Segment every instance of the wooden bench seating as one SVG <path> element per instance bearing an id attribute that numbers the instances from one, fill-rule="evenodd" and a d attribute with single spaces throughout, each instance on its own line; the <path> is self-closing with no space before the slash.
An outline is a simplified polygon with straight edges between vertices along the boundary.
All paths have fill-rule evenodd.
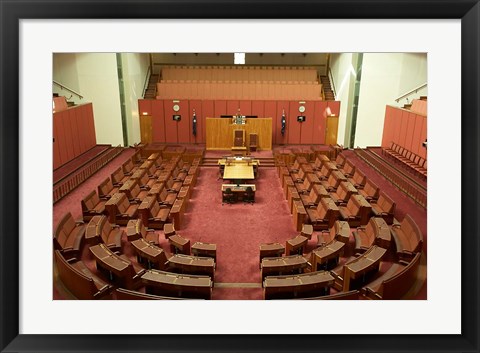
<path id="1" fill-rule="evenodd" d="M 340 241 L 346 244 L 348 244 L 350 237 L 351 229 L 347 221 L 342 221 L 336 220 L 332 228 L 331 226 L 329 230 L 321 230 L 322 236 L 318 236 L 317 246 L 322 246 L 327 243 L 329 243 L 334 240 Z"/>
<path id="2" fill-rule="evenodd" d="M 67 212 L 63 217 L 58 224 L 55 230 L 53 239 L 54 245 L 54 249 L 61 251 L 63 255 L 67 258 L 76 257 L 78 256 L 82 247 L 82 243 L 85 234 L 86 226 L 83 222 L 75 222 L 70 212 Z"/>
<path id="3" fill-rule="evenodd" d="M 126 232 L 127 234 L 127 240 L 130 242 L 141 238 L 145 239 L 149 243 L 157 245 L 159 244 L 158 235 L 153 229 L 147 229 L 143 223 L 141 219 L 131 219 L 127 224 Z"/>
<path id="4" fill-rule="evenodd" d="M 422 177 L 427 178 L 427 163 L 426 159 L 397 144 L 393 142 L 392 143 L 390 148 L 383 148 L 382 151 L 383 154 L 390 157 L 399 162 L 403 165 L 411 169 Z"/>
<path id="5" fill-rule="evenodd" d="M 108 279 L 118 286 L 129 289 L 137 289 L 141 284 L 140 278 L 147 271 L 135 263 L 133 263 L 124 255 L 118 255 L 114 253 L 104 244 L 98 244 L 90 247 L 89 249 L 92 255 L 94 256 L 98 270 L 104 272 Z"/>
<path id="6" fill-rule="evenodd" d="M 142 189 L 139 184 L 139 181 L 135 179 L 130 179 L 124 183 L 119 189 L 119 193 L 124 193 L 128 196 L 127 197 L 130 202 L 135 202 L 139 203 L 148 195 L 148 191 L 146 189 Z"/>
<path id="7" fill-rule="evenodd" d="M 87 223 L 93 216 L 98 215 L 106 214 L 105 203 L 107 202 L 104 200 L 100 200 L 99 196 L 95 190 L 93 190 L 81 200 L 81 203 L 83 219 Z"/>
<path id="8" fill-rule="evenodd" d="M 129 220 L 137 218 L 138 214 L 138 209 L 139 205 L 136 201 L 130 202 L 125 193 L 119 193 L 114 195 L 111 199 L 107 201 L 106 206 L 109 219 L 110 223 L 114 224 L 118 224 L 123 226 L 127 225 Z"/>
<path id="9" fill-rule="evenodd" d="M 303 273 L 295 275 L 275 276 L 268 276 L 263 280 L 264 296 L 264 300 L 273 299 L 288 299 L 310 297 L 316 297 L 329 294 L 330 288 L 334 283 L 334 277 L 327 271 L 318 271 L 316 272 Z"/>
<path id="10" fill-rule="evenodd" d="M 356 227 L 362 225 L 366 225 L 370 217 L 371 209 L 371 205 L 360 195 L 356 194 L 352 194 L 346 206 L 340 206 L 338 207 L 341 219 L 348 222 L 351 227 Z"/>
<path id="11" fill-rule="evenodd" d="M 129 179 L 129 176 L 126 176 L 123 171 L 122 167 L 118 167 L 111 175 L 111 179 L 114 186 L 120 186 Z"/>
<path id="12" fill-rule="evenodd" d="M 384 248 L 374 245 L 363 254 L 357 257 L 350 257 L 343 266 L 339 266 L 331 271 L 330 272 L 335 278 L 335 282 L 334 286 L 336 290 L 347 291 L 360 288 L 365 283 L 369 281 L 372 276 L 378 272 L 381 260 L 387 251 Z"/>
<path id="13" fill-rule="evenodd" d="M 300 195 L 301 200 L 305 207 L 316 206 L 317 206 L 320 201 L 321 198 L 330 196 L 326 189 L 321 185 L 318 184 L 314 184 L 309 193 L 310 194 L 304 194 Z"/>
<path id="14" fill-rule="evenodd" d="M 338 169 L 334 163 L 332 162 L 324 162 L 322 165 L 321 169 L 314 174 L 321 180 L 326 180 L 330 177 L 331 173 L 338 170 Z"/>
<path id="15" fill-rule="evenodd" d="M 131 159 L 127 159 L 122 165 L 122 169 L 125 176 L 130 176 L 137 170 L 138 166 L 135 166 L 135 165 L 132 159 L 130 158 Z"/>
<path id="16" fill-rule="evenodd" d="M 213 283 L 209 276 L 197 275 L 187 275 L 155 270 L 147 270 L 142 277 L 142 281 L 146 288 L 146 292 L 149 294 L 164 295 L 177 297 L 207 299 L 207 300 L 211 299 Z"/>
<path id="17" fill-rule="evenodd" d="M 340 169 L 343 168 L 346 162 L 346 160 L 345 156 L 341 153 L 339 154 L 338 154 L 335 160 L 336 167 Z"/>
<path id="18" fill-rule="evenodd" d="M 379 187 L 373 182 L 369 179 L 367 179 L 365 185 L 362 189 L 358 189 L 359 194 L 363 196 L 368 202 L 371 202 L 378 199 L 380 191 Z"/>
<path id="19" fill-rule="evenodd" d="M 165 296 L 159 296 L 126 289 L 122 288 L 117 288 L 115 292 L 116 298 L 118 300 L 184 300 L 182 299 L 189 300 L 193 300 L 190 298 L 169 297 Z"/>
<path id="20" fill-rule="evenodd" d="M 395 242 L 397 255 L 401 258 L 410 258 L 414 256 L 418 252 L 422 252 L 423 242 L 423 236 L 418 226 L 410 215 L 407 214 L 401 223 L 392 225 L 391 232 Z"/>
<path id="21" fill-rule="evenodd" d="M 174 180 L 173 176 L 172 176 L 166 181 L 165 186 L 168 192 L 169 191 L 178 193 L 182 187 L 183 186 L 183 182 Z"/>
<path id="22" fill-rule="evenodd" d="M 121 239 L 124 232 L 120 227 L 116 225 L 112 225 L 108 220 L 106 216 L 94 216 L 90 221 L 87 226 L 85 236 L 87 243 L 91 245 L 93 244 L 104 243 L 108 247 L 114 251 L 118 251 L 121 250 Z"/>
<path id="23" fill-rule="evenodd" d="M 102 200 L 107 200 L 111 198 L 114 194 L 118 192 L 119 188 L 114 186 L 110 178 L 107 177 L 107 178 L 98 185 L 97 189 L 99 197 Z"/>
<path id="24" fill-rule="evenodd" d="M 345 175 L 345 177 L 349 178 L 353 177 L 354 174 L 356 170 L 356 167 L 347 159 L 343 167 L 338 169 Z"/>
<path id="25" fill-rule="evenodd" d="M 86 267 L 82 261 L 68 262 L 62 255 L 59 250 L 55 250 L 55 261 L 59 278 L 67 289 L 78 299 L 87 300 L 98 299 L 111 294 L 112 286 L 95 275 Z"/>
<path id="26" fill-rule="evenodd" d="M 358 193 L 358 190 L 349 182 L 340 182 L 338 188 L 334 191 L 329 194 L 332 199 L 337 205 L 346 204 L 352 195 Z"/>
<path id="27" fill-rule="evenodd" d="M 394 219 L 394 215 L 396 207 L 396 203 L 384 192 L 380 191 L 378 200 L 371 202 L 372 210 L 373 215 L 377 217 L 382 217 L 389 225 L 393 224 Z"/>
<path id="28" fill-rule="evenodd" d="M 364 187 L 366 182 L 366 177 L 364 173 L 357 168 L 355 171 L 355 174 L 354 172 L 353 177 L 347 178 L 347 181 L 351 183 L 355 188 L 360 189 Z"/>
<path id="29" fill-rule="evenodd" d="M 329 192 L 333 192 L 337 189 L 341 182 L 346 182 L 347 180 L 346 175 L 345 177 L 341 171 L 335 170 L 330 175 L 327 180 L 325 180 L 321 181 L 321 185 Z"/>
<path id="30" fill-rule="evenodd" d="M 142 220 L 143 224 L 147 227 L 155 229 L 163 229 L 164 223 L 170 223 L 170 219 L 169 216 L 171 208 L 163 204 L 159 204 L 154 196 L 147 196 L 140 205 L 138 209 L 139 215 Z"/>
<path id="31" fill-rule="evenodd" d="M 331 198 L 321 198 L 316 208 L 306 208 L 307 213 L 309 222 L 310 222 L 315 230 L 327 229 L 333 226 L 334 222 L 339 218 L 339 209 Z"/>
<path id="32" fill-rule="evenodd" d="M 381 218 L 376 217 L 372 217 L 366 226 L 359 226 L 353 231 L 353 235 L 355 240 L 355 250 L 359 252 L 363 252 L 369 249 L 372 245 L 376 244 L 383 247 L 388 249 L 390 245 L 391 239 L 390 229 L 385 221 Z"/>
<path id="33" fill-rule="evenodd" d="M 148 190 L 157 182 L 157 178 L 148 176 L 147 171 L 148 169 L 139 169 L 133 173 L 130 177 L 130 179 L 136 180 L 138 184 L 140 189 L 149 191 Z"/>
<path id="34" fill-rule="evenodd" d="M 409 291 L 417 279 L 417 273 L 420 262 L 421 253 L 419 251 L 409 263 L 403 261 L 394 264 L 381 276 L 366 286 L 362 288 L 362 294 L 370 299 L 377 299 L 392 300 L 401 299 L 403 295 Z"/>
<path id="35" fill-rule="evenodd" d="M 352 291 L 344 292 L 340 292 L 333 294 L 323 296 L 306 298 L 302 298 L 300 299 L 307 300 L 358 300 L 360 295 L 360 291 L 358 290 L 350 290 Z"/>

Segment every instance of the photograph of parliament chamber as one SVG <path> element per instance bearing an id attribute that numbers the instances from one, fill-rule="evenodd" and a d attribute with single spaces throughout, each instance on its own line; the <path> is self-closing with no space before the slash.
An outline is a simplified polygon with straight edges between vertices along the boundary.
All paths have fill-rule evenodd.
<path id="1" fill-rule="evenodd" d="M 234 299 L 241 300 L 283 299 L 376 300 L 389 299 L 427 300 L 427 54 L 419 53 L 73 53 L 53 55 L 53 300 L 84 300 Z"/>

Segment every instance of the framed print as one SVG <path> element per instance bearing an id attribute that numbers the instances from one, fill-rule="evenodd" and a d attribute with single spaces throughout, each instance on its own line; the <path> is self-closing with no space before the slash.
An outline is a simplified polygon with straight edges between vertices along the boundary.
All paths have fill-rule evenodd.
<path id="1" fill-rule="evenodd" d="M 223 351 L 350 352 L 369 351 L 422 352 L 447 351 L 478 352 L 478 196 L 480 7 L 478 1 L 362 1 L 258 1 L 247 3 L 236 1 L 89 1 L 26 1 L 0 0 L 2 39 L 0 43 L 1 67 L 1 234 L 0 348 L 2 352 L 52 351 L 71 352 L 180 352 Z M 435 120 L 429 128 L 429 146 L 432 150 L 431 169 L 436 175 L 432 189 L 429 183 L 429 245 L 434 250 L 429 257 L 428 297 L 424 301 L 393 301 L 365 300 L 358 304 L 346 303 L 316 304 L 309 300 L 257 301 L 161 301 L 148 307 L 146 302 L 52 300 L 51 260 L 45 255 L 41 239 L 49 238 L 51 216 L 43 205 L 51 200 L 51 190 L 43 185 L 51 183 L 51 151 L 42 149 L 51 142 L 51 80 L 52 53 L 181 52 L 262 52 L 313 52 L 321 50 L 323 44 L 329 52 L 428 52 L 429 110 Z M 286 130 L 303 114 L 302 125 L 311 126 L 313 106 L 303 102 L 287 111 Z M 190 112 L 186 112 L 182 101 L 175 100 L 167 114 L 169 123 L 191 127 Z M 195 138 L 200 138 L 203 127 L 195 119 Z M 212 103 L 212 110 L 224 108 Z M 119 129 L 118 139 L 126 138 Z"/>

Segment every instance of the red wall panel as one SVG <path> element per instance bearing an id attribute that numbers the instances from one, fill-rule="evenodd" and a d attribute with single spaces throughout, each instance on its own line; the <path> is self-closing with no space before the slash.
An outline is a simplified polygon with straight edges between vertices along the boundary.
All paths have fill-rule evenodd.
<path id="1" fill-rule="evenodd" d="M 88 133 L 85 128 L 85 124 L 83 122 L 83 115 L 81 111 L 77 109 L 76 108 L 75 121 L 76 119 L 77 130 L 79 142 L 80 149 L 82 153 L 86 151 L 87 149 L 88 143 L 87 139 Z"/>
<path id="2" fill-rule="evenodd" d="M 181 120 L 177 124 L 177 134 L 178 138 L 177 143 L 190 143 L 190 136 L 192 136 L 191 128 L 192 124 L 192 117 L 189 113 L 188 104 L 188 100 L 183 100 L 178 103 L 179 107 L 180 105 L 180 110 L 176 114 L 181 114 Z"/>
<path id="3" fill-rule="evenodd" d="M 190 136 L 190 143 L 205 143 L 204 133 L 205 127 L 205 118 L 202 112 L 202 101 L 198 100 L 189 100 L 189 109 L 190 125 L 193 130 L 193 113 L 195 109 L 197 123 L 196 128 L 197 126 L 197 131 L 196 138 L 192 133 Z"/>
<path id="4" fill-rule="evenodd" d="M 424 147 L 420 146 L 423 141 L 421 141 L 421 136 L 423 125 L 423 123 L 425 119 L 426 118 L 420 115 L 415 115 L 415 120 L 413 136 L 412 141 L 412 152 L 419 154 L 420 149 Z M 420 141 L 420 144 L 417 143 Z"/>
<path id="5" fill-rule="evenodd" d="M 423 117 L 422 129 L 421 131 L 419 143 L 420 145 L 421 146 L 421 143 L 425 141 L 427 138 L 427 118 L 425 117 Z M 427 157 L 427 151 L 422 145 L 419 149 L 418 155 L 426 159 Z"/>
<path id="6" fill-rule="evenodd" d="M 164 124 L 165 117 L 163 104 L 163 100 L 156 100 L 151 102 L 152 114 L 152 141 L 157 142 L 161 142 L 159 143 L 165 142 L 165 122 Z"/>
<path id="7" fill-rule="evenodd" d="M 402 110 L 398 109 L 395 109 L 393 119 L 394 126 L 393 141 L 397 144 L 401 143 L 400 142 L 400 134 L 402 118 Z"/>
<path id="8" fill-rule="evenodd" d="M 53 132 L 52 130 L 53 136 L 53 169 L 55 169 L 61 166 L 61 159 L 59 145 L 59 134 L 58 129 L 59 131 L 58 125 L 56 122 L 55 113 L 53 116 Z"/>
<path id="9" fill-rule="evenodd" d="M 224 115 L 236 115 L 238 111 L 239 107 L 239 103 L 238 100 L 228 100 L 226 103 L 226 114 Z M 240 112 L 244 115 L 246 115 L 242 113 L 244 112 Z M 219 117 L 221 116 L 216 116 Z"/>
<path id="10" fill-rule="evenodd" d="M 215 100 L 214 103 L 214 117 L 219 118 L 222 116 L 220 115 L 227 115 L 227 110 L 226 101 L 224 100 Z"/>
<path id="11" fill-rule="evenodd" d="M 265 106 L 264 101 L 258 100 L 253 100 L 252 103 L 251 115 L 255 115 L 259 117 L 257 118 L 261 118 L 270 117 L 266 115 L 265 116 L 264 104 Z"/>
<path id="12" fill-rule="evenodd" d="M 331 111 L 331 115 L 332 114 L 336 116 L 339 116 L 340 112 L 340 101 L 328 101 L 327 104 Z"/>
<path id="13" fill-rule="evenodd" d="M 311 101 L 307 101 L 305 104 L 306 111 L 302 114 L 306 117 L 305 122 L 300 124 L 301 128 L 300 141 L 301 144 L 313 144 L 313 133 L 316 126 L 315 123 L 315 102 Z"/>
<path id="14" fill-rule="evenodd" d="M 88 124 L 89 129 L 88 131 L 88 135 L 87 139 L 88 143 L 87 149 L 89 149 L 95 146 L 96 144 L 96 135 L 94 122 L 93 105 L 90 103 L 83 106 L 82 107 L 84 110 L 84 118 L 85 120 Z"/>
<path id="15" fill-rule="evenodd" d="M 269 104 L 276 104 L 276 111 L 274 116 L 272 116 L 272 125 L 275 126 L 274 143 L 277 144 L 284 144 L 288 143 L 289 125 L 288 119 L 289 115 L 289 101 L 265 101 L 265 114 L 268 118 L 267 112 L 268 114 Z M 281 119 L 283 110 L 285 111 L 286 123 L 285 133 L 283 136 L 281 133 Z"/>
<path id="16" fill-rule="evenodd" d="M 70 128 L 72 132 L 72 140 L 74 155 L 74 157 L 76 157 L 83 153 L 82 149 L 80 147 L 80 137 L 78 131 L 81 129 L 78 129 L 77 124 L 76 113 L 76 109 L 71 109 L 67 112 L 69 112 L 69 116 Z"/>
<path id="17" fill-rule="evenodd" d="M 214 110 L 214 101 L 212 100 L 203 100 L 202 103 L 202 112 L 204 116 L 204 119 L 208 118 L 212 118 L 215 117 Z M 206 142 L 206 128 L 202 130 L 203 135 L 202 137 L 204 142 L 205 140 Z"/>
<path id="18" fill-rule="evenodd" d="M 314 144 L 325 144 L 326 119 L 327 109 L 329 106 L 329 102 L 317 101 L 316 100 L 315 105 L 314 117 L 315 116 L 314 122 L 312 142 Z M 330 107 L 330 111 L 333 113 Z"/>
<path id="19" fill-rule="evenodd" d="M 165 142 L 170 143 L 178 143 L 178 123 L 173 120 L 173 115 L 178 113 L 173 110 L 173 105 L 178 103 L 175 103 L 171 100 L 164 100 L 163 103 L 164 103 L 165 129 Z"/>
<path id="20" fill-rule="evenodd" d="M 404 147 L 405 147 L 406 141 L 407 128 L 409 113 L 408 111 L 402 111 L 402 118 L 400 127 L 399 144 Z"/>
<path id="21" fill-rule="evenodd" d="M 287 119 L 288 139 L 288 144 L 300 144 L 300 137 L 301 127 L 302 123 L 297 122 L 297 116 L 300 115 L 298 109 L 300 105 L 297 101 L 289 101 L 289 111 Z"/>
<path id="22" fill-rule="evenodd" d="M 255 115 L 253 114 L 252 113 L 252 103 L 254 103 L 250 100 L 243 100 L 239 101 L 239 108 L 242 115 Z"/>
<path id="23" fill-rule="evenodd" d="M 149 99 L 139 99 L 138 102 L 139 115 L 152 115 L 152 108 L 151 108 L 153 100 Z"/>
<path id="24" fill-rule="evenodd" d="M 406 137 L 405 148 L 409 149 L 408 150 L 413 152 L 414 147 L 413 146 L 413 136 L 414 132 L 415 118 L 416 114 L 412 113 L 409 113 L 408 116 L 407 128 Z"/>
<path id="25" fill-rule="evenodd" d="M 385 148 L 386 147 L 390 147 L 393 140 L 394 126 L 394 108 L 390 106 L 386 106 L 385 113 L 383 132 L 382 138 L 382 142 L 381 146 Z"/>

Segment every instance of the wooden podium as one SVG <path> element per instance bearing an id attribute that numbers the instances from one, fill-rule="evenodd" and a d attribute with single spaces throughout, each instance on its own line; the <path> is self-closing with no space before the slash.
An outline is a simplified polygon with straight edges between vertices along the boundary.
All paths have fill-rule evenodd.
<path id="1" fill-rule="evenodd" d="M 232 124 L 231 119 L 221 118 L 206 118 L 206 150 L 230 150 L 233 146 L 233 141 L 232 137 L 235 130 L 245 130 L 245 146 L 249 146 L 250 142 L 249 139 L 251 134 L 257 134 L 257 150 L 272 150 L 272 118 L 247 118 L 245 124 Z"/>

